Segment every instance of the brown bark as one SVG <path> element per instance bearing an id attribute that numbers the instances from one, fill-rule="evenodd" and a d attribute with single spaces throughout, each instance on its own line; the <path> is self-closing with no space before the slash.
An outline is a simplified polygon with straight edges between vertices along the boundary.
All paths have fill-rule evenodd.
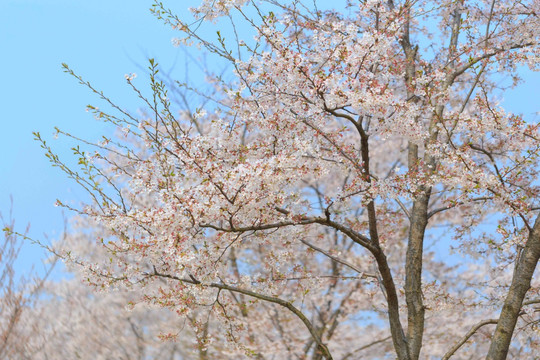
<path id="1" fill-rule="evenodd" d="M 405 290 L 408 315 L 408 326 L 407 337 L 411 359 L 418 359 L 422 345 L 425 317 L 425 310 L 422 297 L 422 283 L 423 247 L 424 235 L 428 220 L 427 214 L 428 208 L 428 204 L 431 191 L 428 187 L 428 189 L 422 189 L 421 195 L 415 200 L 411 215 L 411 221 L 406 259 L 406 269 Z"/>
<path id="2" fill-rule="evenodd" d="M 537 216 L 534 226 L 530 231 L 528 239 L 521 255 L 517 261 L 517 265 L 514 272 L 511 285 L 501 312 L 486 360 L 504 360 L 507 356 L 511 340 L 517 320 L 519 316 L 525 295 L 530 287 L 531 280 L 540 257 L 540 215 Z"/>
<path id="3" fill-rule="evenodd" d="M 397 293 L 390 268 L 389 268 L 386 257 L 382 251 L 372 252 L 375 258 L 382 278 L 384 288 L 387 294 L 388 315 L 393 343 L 395 350 L 399 360 L 407 360 L 411 359 L 410 357 L 406 339 L 399 316 L 399 303 Z"/>

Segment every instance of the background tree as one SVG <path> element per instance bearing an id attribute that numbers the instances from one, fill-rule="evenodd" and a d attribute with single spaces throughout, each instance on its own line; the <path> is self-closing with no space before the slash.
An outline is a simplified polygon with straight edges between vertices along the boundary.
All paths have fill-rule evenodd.
<path id="1" fill-rule="evenodd" d="M 191 324 L 200 346 L 199 358 L 237 358 L 242 354 L 259 358 L 340 359 L 363 358 L 479 358 L 531 357 L 539 351 L 536 306 L 540 300 L 538 278 L 533 276 L 540 254 L 538 163 L 539 150 L 538 123 L 504 111 L 497 100 L 500 76 L 506 74 L 517 80 L 519 65 L 536 70 L 538 55 L 539 2 L 535 1 L 444 2 L 408 1 L 351 1 L 341 10 L 319 9 L 316 2 L 238 1 L 205 1 L 191 12 L 197 21 L 179 17 L 159 2 L 151 8 L 155 15 L 184 34 L 177 43 L 195 44 L 230 63 L 236 77 L 212 76 L 213 92 L 203 92 L 180 83 L 181 94 L 191 93 L 211 101 L 194 111 L 170 102 L 169 90 L 159 78 L 157 62 L 149 61 L 151 95 L 146 98 L 129 74 L 126 79 L 148 109 L 138 117 L 122 109 L 66 66 L 67 71 L 107 102 L 111 111 L 90 106 L 96 117 L 122 129 L 118 137 L 107 136 L 89 152 L 74 147 L 82 171 L 72 169 L 36 134 L 51 161 L 90 192 L 94 202 L 78 210 L 109 230 L 110 236 L 98 238 L 109 256 L 92 260 L 66 250 L 64 258 L 85 265 L 92 282 L 99 287 L 120 287 L 143 293 L 139 301 L 172 309 Z M 200 29 L 207 22 L 221 19 L 231 19 L 230 31 L 218 31 L 215 39 L 205 38 Z M 241 22 L 250 27 L 256 39 L 238 30 Z M 448 257 L 451 248 L 460 254 Z"/>
<path id="2" fill-rule="evenodd" d="M 137 299 L 137 293 L 123 291 L 96 292 L 87 284 L 88 276 L 81 266 L 69 266 L 66 279 L 46 282 L 43 287 L 42 296 L 32 308 L 25 325 L 39 330 L 29 339 L 30 359 L 55 359 L 59 358 L 140 360 L 147 359 L 167 359 L 174 360 L 196 358 L 192 354 L 198 351 L 181 339 L 174 341 L 164 341 L 163 337 L 169 328 L 176 329 L 182 328 L 186 325 L 168 309 L 143 307 L 134 305 L 133 299 Z M 93 239 L 106 236 L 107 232 L 97 224 L 75 218 L 71 222 L 71 231 L 56 247 L 67 247 L 78 253 L 84 253 L 86 258 L 104 258 L 103 249 Z M 184 337 L 191 338 L 190 331 L 184 331 Z"/>
<path id="3" fill-rule="evenodd" d="M 167 309 L 159 308 L 150 309 L 145 307 L 132 305 L 131 299 L 138 296 L 132 292 L 96 292 L 84 282 L 89 280 L 81 266 L 72 267 L 62 280 L 48 278 L 54 264 L 50 265 L 43 276 L 32 275 L 29 279 L 18 279 L 14 265 L 18 258 L 23 239 L 30 240 L 24 235 L 20 236 L 13 232 L 15 222 L 11 221 L 5 227 L 5 239 L 1 254 L 3 276 L 1 286 L 2 291 L 0 299 L 1 357 L 8 359 L 101 359 L 168 359 L 173 360 L 198 358 L 198 346 L 191 345 L 186 339 L 192 339 L 192 334 L 187 330 L 183 332 L 183 337 L 174 341 L 166 341 L 164 333 L 169 329 L 176 330 L 187 327 L 182 321 Z M 102 248 L 92 241 L 95 236 L 104 236 L 105 230 L 96 224 L 76 218 L 71 221 L 71 232 L 54 245 L 59 248 L 65 246 L 84 252 L 86 257 L 99 258 L 105 256 Z"/>
<path id="4" fill-rule="evenodd" d="M 8 359 L 24 358 L 21 354 L 27 353 L 29 340 L 38 333 L 36 328 L 26 328 L 25 321 L 39 299 L 39 295 L 45 281 L 53 265 L 44 271 L 44 276 L 38 276 L 32 269 L 22 276 L 18 276 L 15 270 L 15 264 L 19 256 L 22 243 L 22 237 L 13 232 L 15 222 L 11 215 L 7 220 L 0 213 L 0 219 L 3 226 L 3 240 L 0 246 L 0 357 Z"/>

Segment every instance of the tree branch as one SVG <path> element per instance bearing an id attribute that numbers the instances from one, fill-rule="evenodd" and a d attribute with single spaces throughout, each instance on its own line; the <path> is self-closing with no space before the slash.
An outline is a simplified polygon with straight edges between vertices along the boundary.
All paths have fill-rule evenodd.
<path id="1" fill-rule="evenodd" d="M 387 337 L 374 341 L 350 352 L 345 355 L 342 359 L 342 360 L 346 360 L 348 359 L 356 353 L 357 353 L 370 347 L 386 341 L 392 338 L 390 337 L 392 336 L 387 336 Z"/>
<path id="2" fill-rule="evenodd" d="M 442 358 L 441 360 L 446 360 L 450 359 L 451 355 L 452 357 L 456 351 L 467 342 L 469 338 L 473 336 L 480 328 L 486 325 L 493 324 L 497 324 L 498 319 L 489 319 L 480 322 L 476 324 L 468 331 L 466 335 L 461 338 Z"/>
<path id="3" fill-rule="evenodd" d="M 147 275 L 151 275 L 176 280 L 181 282 L 204 287 L 209 287 L 238 293 L 242 294 L 279 305 L 287 309 L 297 316 L 304 324 L 317 344 L 320 351 L 327 360 L 333 360 L 332 356 L 327 346 L 323 343 L 321 338 L 313 325 L 301 311 L 294 306 L 291 302 L 275 297 L 257 293 L 249 290 L 239 288 L 221 283 L 214 283 L 206 284 L 201 282 L 190 275 L 191 279 L 182 278 L 172 275 L 159 273 L 154 266 L 154 272 Z"/>
<path id="4" fill-rule="evenodd" d="M 306 245 L 314 250 L 319 252 L 325 255 L 335 261 L 353 270 L 361 275 L 361 278 L 370 277 L 376 279 L 378 279 L 377 275 L 365 273 L 351 264 L 332 255 L 328 252 L 302 239 L 299 240 Z"/>

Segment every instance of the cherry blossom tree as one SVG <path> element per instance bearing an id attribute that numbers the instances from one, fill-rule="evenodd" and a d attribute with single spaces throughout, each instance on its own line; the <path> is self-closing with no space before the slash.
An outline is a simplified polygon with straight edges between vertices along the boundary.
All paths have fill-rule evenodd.
<path id="1" fill-rule="evenodd" d="M 134 75 L 126 75 L 127 83 L 142 100 L 145 111 L 136 116 L 122 108 L 65 65 L 65 69 L 104 100 L 107 111 L 89 105 L 95 117 L 121 129 L 116 136 L 105 134 L 101 142 L 93 143 L 57 129 L 58 134 L 71 137 L 90 150 L 74 147 L 80 170 L 71 167 L 36 133 L 49 159 L 87 190 L 94 201 L 77 210 L 110 233 L 96 239 L 107 255 L 88 259 L 81 248 L 61 250 L 66 261 L 82 264 L 92 285 L 140 294 L 136 302 L 171 309 L 190 326 L 199 347 L 198 359 L 253 357 L 259 359 L 307 359 L 532 358 L 540 349 L 538 314 L 540 283 L 535 271 L 540 255 L 539 122 L 505 111 L 500 102 L 502 77 L 518 82 L 521 67 L 538 70 L 540 2 L 536 1 L 347 1 L 340 10 L 323 9 L 324 3 L 297 1 L 205 0 L 187 16 L 179 16 L 158 1 L 151 9 L 158 18 L 179 31 L 178 46 L 194 45 L 231 65 L 232 79 L 222 75 L 207 76 L 211 89 L 202 90 L 184 83 L 166 84 L 154 59 L 149 62 L 150 96 L 138 86 Z M 210 26 L 218 28 L 215 38 L 200 29 Z M 180 327 L 164 337 L 181 338 Z"/>

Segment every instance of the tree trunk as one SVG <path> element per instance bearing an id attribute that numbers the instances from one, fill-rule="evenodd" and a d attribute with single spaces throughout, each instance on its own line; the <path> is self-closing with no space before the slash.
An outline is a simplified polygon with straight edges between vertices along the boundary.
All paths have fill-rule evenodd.
<path id="1" fill-rule="evenodd" d="M 422 292 L 422 287 L 423 243 L 425 231 L 428 220 L 427 212 L 429 199 L 431 191 L 429 189 L 422 189 L 422 194 L 415 200 L 412 211 L 408 245 L 406 259 L 406 270 L 405 289 L 408 317 L 408 325 L 407 336 L 410 355 L 412 359 L 418 359 L 422 345 L 424 326 L 425 311 L 423 303 Z"/>
<path id="2" fill-rule="evenodd" d="M 522 305 L 526 293 L 530 287 L 531 280 L 540 257 L 540 214 L 536 220 L 521 255 L 518 259 L 516 268 L 514 272 L 512 282 L 502 309 L 486 360 L 502 360 L 506 359 L 514 330 Z"/>

